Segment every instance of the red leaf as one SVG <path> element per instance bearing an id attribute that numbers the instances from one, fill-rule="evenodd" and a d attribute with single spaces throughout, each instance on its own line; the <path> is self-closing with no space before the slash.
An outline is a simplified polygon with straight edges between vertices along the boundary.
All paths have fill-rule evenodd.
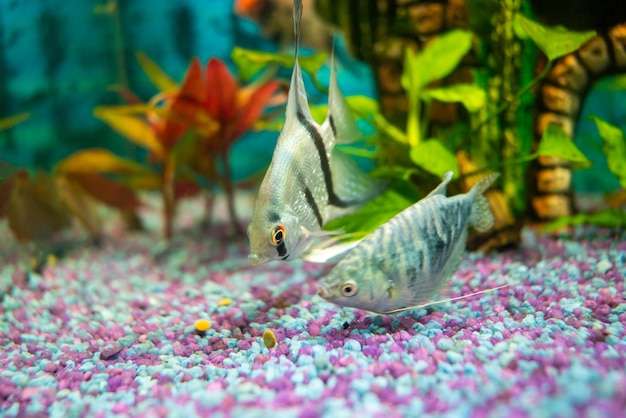
<path id="1" fill-rule="evenodd" d="M 241 107 L 239 120 L 232 124 L 234 128 L 227 137 L 230 142 L 233 142 L 251 128 L 254 122 L 260 117 L 268 102 L 279 86 L 279 83 L 275 81 L 271 81 L 264 84 L 254 91 L 247 102 Z"/>
<path id="2" fill-rule="evenodd" d="M 197 112 L 201 108 L 207 92 L 204 83 L 202 71 L 202 66 L 198 58 L 194 57 L 190 64 L 179 92 L 169 101 L 168 110 L 169 115 L 165 120 L 160 134 L 162 142 L 165 148 L 169 150 L 178 142 L 188 128 L 190 123 L 196 118 Z"/>
<path id="3" fill-rule="evenodd" d="M 201 104 L 205 99 L 207 94 L 207 90 L 205 86 L 205 81 L 202 72 L 203 72 L 201 63 L 198 57 L 194 57 L 191 62 L 188 68 L 184 79 L 180 89 L 178 95 L 186 99 L 195 101 Z"/>
<path id="4" fill-rule="evenodd" d="M 206 90 L 208 94 L 205 100 L 205 107 L 210 114 L 221 123 L 228 123 L 235 113 L 237 109 L 236 96 L 239 86 L 224 62 L 216 58 L 212 58 L 207 65 L 207 83 Z"/>
<path id="5" fill-rule="evenodd" d="M 115 89 L 126 102 L 132 104 L 141 104 L 142 100 L 132 91 L 126 87 L 122 86 L 118 86 L 120 87 L 115 87 Z"/>
<path id="6" fill-rule="evenodd" d="M 117 209 L 121 211 L 133 211 L 138 208 L 141 204 L 132 189 L 124 185 L 98 174 L 84 173 L 74 173 L 67 176 L 87 193 L 100 202 Z"/>
<path id="7" fill-rule="evenodd" d="M 6 216 L 8 212 L 9 208 L 9 203 L 14 184 L 14 178 L 10 178 L 0 184 L 0 219 Z"/>

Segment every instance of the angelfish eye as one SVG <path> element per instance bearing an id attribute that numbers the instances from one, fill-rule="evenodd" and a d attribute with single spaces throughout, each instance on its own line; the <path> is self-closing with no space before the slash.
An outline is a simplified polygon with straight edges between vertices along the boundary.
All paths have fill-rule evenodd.
<path id="1" fill-rule="evenodd" d="M 358 292 L 358 287 L 356 283 L 352 280 L 348 280 L 342 285 L 340 290 L 342 295 L 345 297 L 349 297 L 354 295 Z"/>
<path id="2" fill-rule="evenodd" d="M 285 236 L 285 229 L 283 225 L 278 225 L 273 228 L 271 238 L 273 245 L 279 246 L 284 240 Z"/>

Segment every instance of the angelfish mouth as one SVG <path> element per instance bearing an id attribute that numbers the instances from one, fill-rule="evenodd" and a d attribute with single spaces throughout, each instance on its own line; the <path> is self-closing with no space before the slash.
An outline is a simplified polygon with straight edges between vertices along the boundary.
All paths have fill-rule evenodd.
<path id="1" fill-rule="evenodd" d="M 266 257 L 262 257 L 257 254 L 253 253 L 252 253 L 248 255 L 248 258 L 252 266 L 256 266 L 264 263 L 268 260 L 267 259 Z"/>

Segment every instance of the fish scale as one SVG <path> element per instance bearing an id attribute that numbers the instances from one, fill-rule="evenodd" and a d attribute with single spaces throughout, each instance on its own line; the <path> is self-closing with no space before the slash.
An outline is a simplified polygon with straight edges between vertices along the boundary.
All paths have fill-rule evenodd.
<path id="1" fill-rule="evenodd" d="M 441 184 L 426 197 L 392 218 L 358 243 L 330 272 L 320 283 L 319 295 L 342 306 L 360 308 L 379 313 L 394 313 L 414 307 L 429 300 L 446 285 L 459 266 L 465 246 L 468 223 L 481 230 L 490 228 L 493 224 L 493 217 L 482 193 L 498 178 L 498 173 L 489 175 L 480 180 L 470 192 L 452 197 L 445 197 L 446 186 L 452 180 L 452 172 L 447 172 Z"/>

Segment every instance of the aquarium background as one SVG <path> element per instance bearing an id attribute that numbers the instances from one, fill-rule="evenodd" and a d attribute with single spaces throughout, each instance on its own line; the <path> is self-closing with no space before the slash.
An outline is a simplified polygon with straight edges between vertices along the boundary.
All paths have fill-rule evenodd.
<path id="1" fill-rule="evenodd" d="M 213 56 L 224 59 L 235 72 L 230 56 L 233 46 L 269 51 L 278 51 L 277 43 L 264 37 L 258 25 L 245 17 L 236 15 L 233 1 L 217 0 L 208 5 L 203 1 L 188 1 L 151 3 L 143 1 L 53 1 L 27 2 L 6 0 L 0 6 L 2 49 L 0 55 L 0 115 L 5 116 L 28 111 L 31 115 L 29 120 L 7 131 L 0 132 L 0 158 L 16 166 L 51 168 L 55 163 L 78 149 L 103 146 L 121 155 L 137 158 L 143 155 L 142 151 L 117 134 L 91 113 L 96 106 L 120 103 L 120 97 L 112 88 L 117 85 L 128 85 L 140 98 L 149 99 L 156 91 L 134 57 L 137 51 L 144 51 L 174 79 L 180 81 L 191 58 L 198 55 L 204 63 Z M 618 189 L 617 180 L 609 173 L 593 123 L 585 119 L 589 108 L 595 114 L 618 126 L 625 127 L 626 92 L 613 89 L 609 82 L 600 82 L 588 95 L 574 140 L 594 163 L 594 168 L 574 173 L 574 188 L 584 192 L 603 192 Z M 276 136 L 276 132 L 251 132 L 235 144 L 232 154 L 234 180 L 246 178 L 268 166 Z M 343 38 L 339 35 L 337 45 L 340 69 L 339 73 L 340 85 L 346 95 L 376 96 L 371 70 L 363 63 L 350 56 Z M 323 103 L 326 99 L 307 80 L 312 103 Z M 326 82 L 328 69 L 326 65 L 321 71 L 320 80 Z M 288 71 L 283 71 L 280 76 L 289 77 Z"/>
<path id="2" fill-rule="evenodd" d="M 2 48 L 0 54 L 0 117 L 29 111 L 29 120 L 5 132 L 0 132 L 0 158 L 14 165 L 49 169 L 58 161 L 80 148 L 105 147 L 120 155 L 137 158 L 143 156 L 143 152 L 92 115 L 95 106 L 122 103 L 119 94 L 112 90 L 115 85 L 126 85 L 142 99 L 147 100 L 157 92 L 139 65 L 135 56 L 136 51 L 144 51 L 175 80 L 180 82 L 192 57 L 197 56 L 205 63 L 211 57 L 221 58 L 236 72 L 230 56 L 234 46 L 265 51 L 278 51 L 278 44 L 264 37 L 256 23 L 235 14 L 233 0 L 160 2 L 138 1 L 62 1 L 46 0 L 37 2 L 3 1 L 0 6 Z M 277 136 L 276 132 L 252 132 L 236 143 L 232 154 L 234 179 L 242 179 L 261 171 L 268 165 Z M 369 69 L 349 56 L 343 41 L 338 39 L 337 50 L 343 70 L 339 74 L 340 83 L 346 95 L 359 94 L 374 96 L 374 88 Z M 311 87 L 311 103 L 324 103 L 326 99 L 322 93 Z M 320 71 L 320 80 L 326 84 L 328 77 L 327 66 Z M 291 72 L 284 70 L 279 75 L 287 80 Z"/>

